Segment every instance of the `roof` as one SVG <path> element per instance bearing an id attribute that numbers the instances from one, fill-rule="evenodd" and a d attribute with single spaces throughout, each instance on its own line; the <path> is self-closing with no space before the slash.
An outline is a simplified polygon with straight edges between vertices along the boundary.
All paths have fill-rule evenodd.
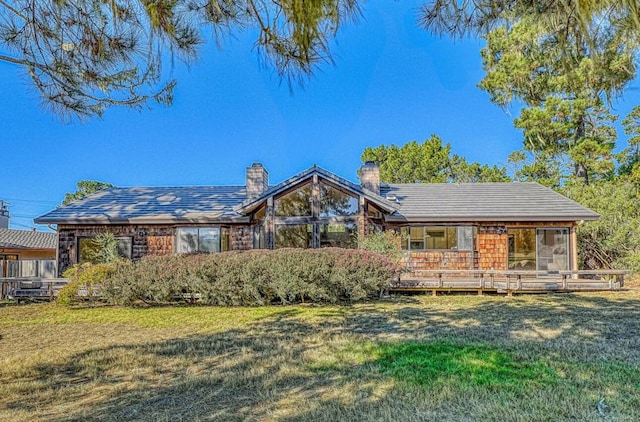
<path id="1" fill-rule="evenodd" d="M 55 249 L 57 245 L 57 234 L 55 233 L 41 232 L 29 230 L 19 230 L 4 228 L 0 228 L 0 248 L 9 249 Z"/>
<path id="2" fill-rule="evenodd" d="M 246 199 L 246 190 L 244 186 L 195 186 L 191 187 L 146 187 L 108 188 L 66 205 L 34 219 L 37 224 L 93 224 L 116 223 L 142 223 L 169 224 L 179 222 L 203 223 L 229 221 L 248 221 L 247 217 L 238 214 L 232 210 Z"/>
<path id="3" fill-rule="evenodd" d="M 481 221 L 512 222 L 519 221 L 528 222 L 597 220 L 599 215 L 574 201 L 552 190 L 537 183 L 463 183 L 441 184 L 392 184 L 381 187 L 381 194 L 389 198 L 392 194 L 398 199 L 398 212 L 388 217 L 388 221 L 461 222 Z"/>
<path id="4" fill-rule="evenodd" d="M 310 178 L 315 174 L 319 175 L 323 178 L 364 197 L 387 211 L 391 212 L 397 210 L 397 205 L 372 191 L 368 190 L 316 165 L 315 165 L 303 171 L 276 185 L 270 187 L 259 196 L 255 198 L 249 198 L 242 204 L 236 208 L 236 212 L 246 213 L 251 211 L 256 208 L 270 196 L 278 194 Z"/>
<path id="5" fill-rule="evenodd" d="M 59 208 L 35 219 L 37 224 L 163 224 L 186 223 L 241 223 L 250 221 L 249 214 L 259 206 L 270 196 L 280 194 L 316 175 L 356 194 L 361 195 L 387 213 L 386 220 L 400 222 L 468 222 L 479 221 L 514 222 L 519 221 L 528 222 L 593 220 L 600 218 L 598 214 L 538 183 L 476 183 L 454 184 L 400 184 L 382 185 L 379 195 L 317 166 L 314 166 L 268 189 L 256 198 L 247 198 L 246 188 L 242 186 L 145 187 L 108 188 Z M 397 200 L 390 200 L 394 195 Z"/>

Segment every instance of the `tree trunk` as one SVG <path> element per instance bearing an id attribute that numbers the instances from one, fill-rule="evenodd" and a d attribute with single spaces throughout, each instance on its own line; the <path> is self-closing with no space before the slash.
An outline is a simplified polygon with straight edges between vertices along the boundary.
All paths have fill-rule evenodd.
<path id="1" fill-rule="evenodd" d="M 585 129 L 586 123 L 584 114 L 581 114 L 577 121 L 576 129 L 574 137 L 574 146 L 577 146 L 583 139 L 585 135 Z M 582 178 L 585 185 L 589 185 L 589 178 L 588 169 L 585 163 L 577 162 L 574 165 L 574 173 L 576 177 Z"/>

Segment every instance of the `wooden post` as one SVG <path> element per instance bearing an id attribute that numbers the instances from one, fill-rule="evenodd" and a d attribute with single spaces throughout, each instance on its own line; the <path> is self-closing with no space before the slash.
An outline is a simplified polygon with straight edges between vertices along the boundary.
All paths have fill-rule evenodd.
<path id="1" fill-rule="evenodd" d="M 312 216 L 314 220 L 320 217 L 320 189 L 318 175 L 314 173 L 312 180 L 312 201 L 311 205 L 312 211 Z M 312 248 L 320 248 L 320 224 L 312 224 Z"/>
<path id="2" fill-rule="evenodd" d="M 570 251 L 570 267 L 571 271 L 578 271 L 578 251 L 577 236 L 576 225 L 574 224 L 570 229 L 569 249 Z M 578 279 L 578 274 L 572 274 L 572 278 Z"/>
<path id="3" fill-rule="evenodd" d="M 358 218 L 357 222 L 358 228 L 358 248 L 360 248 L 361 240 L 368 234 L 367 227 L 368 204 L 366 202 L 364 196 L 359 196 L 358 201 L 359 205 L 358 210 Z"/>
<path id="4" fill-rule="evenodd" d="M 267 198 L 267 203 L 265 213 L 265 223 L 264 221 L 265 229 L 265 249 L 275 249 L 275 238 L 274 207 L 274 200 L 272 196 Z"/>

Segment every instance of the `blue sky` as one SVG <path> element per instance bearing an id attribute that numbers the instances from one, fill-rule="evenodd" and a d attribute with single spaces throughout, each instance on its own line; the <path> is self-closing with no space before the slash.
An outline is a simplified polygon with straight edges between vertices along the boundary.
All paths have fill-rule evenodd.
<path id="1" fill-rule="evenodd" d="M 355 181 L 362 151 L 367 146 L 425 140 L 435 133 L 451 144 L 453 152 L 483 163 L 504 165 L 508 154 L 521 147 L 521 133 L 512 126 L 513 117 L 489 102 L 488 95 L 475 87 L 483 75 L 480 56 L 481 40 L 468 39 L 455 41 L 430 35 L 415 24 L 415 8 L 420 1 L 374 1 L 365 5 L 362 18 L 341 30 L 333 48 L 335 65 L 323 65 L 303 90 L 296 88 L 293 95 L 272 69 L 265 67 L 253 48 L 254 34 L 244 31 L 225 41 L 220 50 L 211 39 L 196 62 L 189 67 L 177 64 L 174 72 L 179 82 L 172 107 L 159 106 L 140 112 L 122 109 L 108 111 L 103 118 L 81 123 L 66 124 L 41 108 L 38 98 L 15 66 L 0 62 L 3 95 L 0 99 L 0 143 L 2 151 L 0 198 L 10 202 L 11 228 L 36 227 L 31 220 L 55 207 L 80 179 L 107 181 L 119 186 L 157 186 L 224 184 L 244 184 L 244 168 L 259 160 L 269 169 L 271 183 L 276 183 L 315 164 Z M 624 102 L 616 104 L 616 112 L 625 115 L 635 104 L 638 83 L 634 80 Z"/>

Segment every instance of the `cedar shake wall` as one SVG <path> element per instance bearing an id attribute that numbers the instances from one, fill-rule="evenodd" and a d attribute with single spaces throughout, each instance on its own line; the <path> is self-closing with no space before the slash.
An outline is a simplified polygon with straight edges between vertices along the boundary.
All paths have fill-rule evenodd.
<path id="1" fill-rule="evenodd" d="M 230 230 L 230 250 L 248 250 L 253 249 L 253 238 L 252 227 L 248 225 L 241 226 L 232 226 Z"/>
<path id="2" fill-rule="evenodd" d="M 59 237 L 58 250 L 58 271 L 60 275 L 67 269 L 77 262 L 77 242 L 80 237 L 92 237 L 105 232 L 111 232 L 117 237 L 132 237 L 132 259 L 139 259 L 148 254 L 166 255 L 174 252 L 176 225 L 102 225 L 68 226 L 59 225 L 58 230 Z M 230 226 L 230 249 L 235 250 L 246 250 L 252 248 L 252 230 L 250 225 Z M 200 225 L 184 225 L 184 227 L 206 227 L 217 226 L 210 224 Z"/>
<path id="3" fill-rule="evenodd" d="M 471 270 L 475 269 L 484 270 L 508 270 L 508 228 L 571 228 L 575 224 L 571 222 L 534 222 L 520 223 L 516 222 L 504 223 L 496 223 L 476 222 L 474 223 L 461 223 L 460 225 L 472 225 L 477 228 L 477 233 L 474 252 L 466 251 L 415 251 L 407 252 L 407 256 L 404 261 L 409 268 L 416 270 Z M 415 223 L 411 225 L 429 226 L 438 225 L 433 223 Z M 398 229 L 400 225 L 387 225 L 387 229 Z M 576 247 L 570 244 L 571 249 Z"/>
<path id="4" fill-rule="evenodd" d="M 167 255 L 173 252 L 174 235 L 165 235 L 161 236 L 157 235 L 148 235 L 147 238 L 147 242 L 148 254 L 159 255 Z"/>
<path id="5" fill-rule="evenodd" d="M 404 262 L 410 270 L 472 270 L 477 268 L 478 264 L 478 258 L 476 253 L 472 251 L 411 251 L 404 260 Z"/>
<path id="6" fill-rule="evenodd" d="M 77 262 L 77 242 L 78 238 L 95 236 L 101 233 L 109 232 L 113 233 L 115 237 L 132 237 L 132 259 L 138 259 L 150 253 L 166 253 L 168 247 L 172 247 L 174 236 L 175 238 L 175 227 L 167 225 L 92 225 L 90 226 L 58 226 L 59 240 L 58 270 L 61 275 L 68 268 Z M 151 238 L 151 244 L 149 244 L 149 238 Z"/>
<path id="7" fill-rule="evenodd" d="M 412 270 L 435 270 L 439 269 L 452 270 L 508 270 L 508 228 L 573 227 L 571 222 L 540 222 L 536 223 L 466 223 L 477 227 L 477 235 L 474 251 L 413 251 L 407 254 L 407 264 Z M 148 254 L 166 255 L 174 252 L 176 229 L 176 225 L 103 225 L 69 226 L 60 225 L 58 229 L 59 240 L 58 247 L 58 269 L 60 274 L 77 262 L 77 240 L 81 237 L 91 237 L 107 231 L 111 232 L 116 236 L 132 237 L 132 259 L 138 259 Z M 249 225 L 230 225 L 230 250 L 249 250 L 253 248 L 253 227 Z M 365 213 L 361 211 L 357 217 L 360 235 L 366 233 L 369 227 L 381 223 L 365 217 Z M 211 224 L 199 225 L 184 225 L 184 227 L 205 227 L 216 226 Z M 398 229 L 400 225 L 387 225 L 387 229 Z M 267 229 L 267 247 L 269 247 L 270 233 Z M 432 222 L 420 225 L 433 226 Z"/>
<path id="8" fill-rule="evenodd" d="M 480 226 L 478 229 L 477 241 L 478 255 L 478 269 L 485 270 L 508 270 L 508 237 L 505 226 Z"/>

